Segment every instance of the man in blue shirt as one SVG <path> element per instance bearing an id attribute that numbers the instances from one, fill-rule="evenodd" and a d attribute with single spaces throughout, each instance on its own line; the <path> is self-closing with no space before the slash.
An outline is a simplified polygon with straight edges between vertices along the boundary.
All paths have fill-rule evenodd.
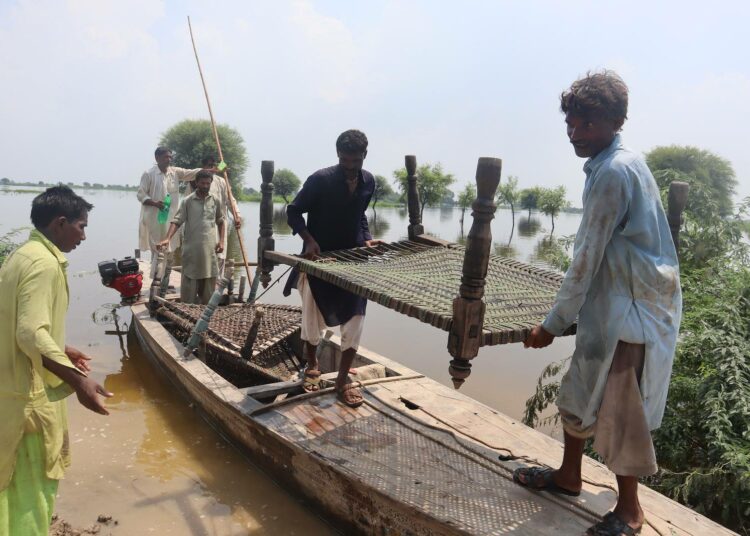
<path id="1" fill-rule="evenodd" d="M 581 466 L 585 440 L 594 437 L 593 447 L 617 477 L 619 492 L 615 508 L 587 532 L 595 536 L 639 534 L 645 518 L 638 499 L 638 478 L 656 473 L 657 467 L 650 431 L 659 427 L 663 415 L 681 315 L 681 297 L 677 256 L 655 180 L 642 158 L 623 146 L 619 132 L 627 117 L 628 89 L 620 77 L 610 70 L 589 75 L 573 83 L 570 89 L 561 95 L 561 110 L 565 115 L 567 133 L 577 156 L 587 159 L 584 168 L 586 179 L 583 195 L 583 214 L 575 243 L 572 262 L 556 298 L 555 305 L 543 323 L 533 329 L 524 346 L 542 349 L 578 319 L 575 351 L 570 366 L 561 383 L 557 403 L 563 425 L 565 449 L 560 469 L 520 468 L 513 476 L 519 484 L 535 489 L 577 496 L 582 486 Z"/>
<path id="2" fill-rule="evenodd" d="M 340 135 L 336 142 L 339 165 L 319 170 L 310 176 L 287 209 L 288 222 L 294 234 L 298 234 L 304 241 L 303 256 L 314 260 L 321 252 L 375 245 L 380 242 L 372 239 L 367 222 L 366 211 L 373 193 L 375 183 L 373 175 L 362 168 L 367 153 L 368 141 L 364 133 L 357 130 L 348 130 Z M 316 355 L 317 345 L 326 326 L 341 326 L 341 342 L 342 358 L 336 385 L 339 399 L 348 406 L 357 407 L 364 401 L 356 384 L 348 383 L 348 374 L 358 347 L 364 320 L 366 300 L 314 277 L 293 270 L 283 293 L 288 296 L 295 283 L 302 298 L 302 324 L 301 337 L 305 344 L 306 365 L 304 389 L 310 391 L 318 390 L 319 373 Z M 302 216 L 307 213 L 307 222 Z"/>

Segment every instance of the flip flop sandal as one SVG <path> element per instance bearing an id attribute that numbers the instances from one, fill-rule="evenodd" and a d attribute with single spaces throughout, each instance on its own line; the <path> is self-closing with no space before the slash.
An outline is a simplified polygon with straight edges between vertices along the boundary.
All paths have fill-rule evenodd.
<path id="1" fill-rule="evenodd" d="M 302 386 L 304 391 L 309 392 L 315 392 L 320 389 L 319 385 L 320 381 L 321 371 L 319 370 L 310 370 L 306 369 L 304 372 L 304 377 Z"/>
<path id="2" fill-rule="evenodd" d="M 548 468 L 534 467 L 522 467 L 515 470 L 513 474 L 513 480 L 520 485 L 536 491 L 546 491 L 552 493 L 569 496 L 576 497 L 580 495 L 580 491 L 572 491 L 561 487 L 556 484 L 553 479 L 553 470 Z"/>
<path id="3" fill-rule="evenodd" d="M 586 533 L 589 536 L 620 536 L 624 534 L 626 536 L 634 536 L 641 533 L 642 526 L 636 529 L 630 526 L 616 515 L 614 512 L 609 512 L 603 516 L 602 520 L 588 529 Z"/>
<path id="4" fill-rule="evenodd" d="M 365 401 L 359 389 L 361 386 L 361 382 L 353 382 L 351 383 L 347 383 L 339 389 L 337 389 L 337 399 L 345 405 L 352 408 L 357 408 Z"/>

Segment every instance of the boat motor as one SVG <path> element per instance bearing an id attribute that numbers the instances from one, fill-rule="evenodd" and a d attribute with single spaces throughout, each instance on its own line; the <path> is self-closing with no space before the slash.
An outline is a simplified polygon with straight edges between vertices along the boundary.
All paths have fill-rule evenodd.
<path id="1" fill-rule="evenodd" d="M 117 260 L 113 259 L 104 261 L 98 263 L 99 272 L 104 286 L 112 288 L 120 292 L 123 302 L 134 302 L 139 297 L 142 286 L 143 276 L 137 259 L 128 256 L 123 259 Z"/>

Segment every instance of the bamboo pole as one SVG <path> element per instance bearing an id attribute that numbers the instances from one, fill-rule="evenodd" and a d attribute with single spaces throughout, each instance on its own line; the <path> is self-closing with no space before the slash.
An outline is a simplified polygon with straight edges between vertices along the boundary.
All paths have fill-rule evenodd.
<path id="1" fill-rule="evenodd" d="M 191 40 L 207 104 L 212 128 L 219 155 L 220 161 L 224 162 L 223 154 L 216 126 L 204 76 L 202 70 L 193 34 L 190 18 L 191 17 L 187 16 Z M 223 173 L 227 188 L 229 199 L 230 208 L 235 222 L 239 221 L 239 217 L 229 178 L 226 169 Z M 248 280 L 252 280 L 242 234 L 239 229 L 237 231 L 239 244 L 242 257 L 245 265 L 245 269 Z M 226 229 L 225 232 L 230 232 Z"/>

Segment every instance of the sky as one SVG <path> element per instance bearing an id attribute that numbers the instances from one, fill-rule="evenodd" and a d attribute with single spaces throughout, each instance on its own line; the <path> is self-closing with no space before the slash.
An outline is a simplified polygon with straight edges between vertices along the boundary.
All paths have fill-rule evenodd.
<path id="1" fill-rule="evenodd" d="M 750 156 L 746 130 L 750 120 L 750 1 L 593 1 L 295 0 L 291 1 L 93 0 L 0 0 L 0 118 L 0 178 L 133 185 L 153 163 L 153 152 L 163 131 L 183 119 L 209 118 L 185 18 L 190 16 L 216 120 L 237 129 L 244 138 L 251 164 L 243 184 L 258 189 L 261 160 L 274 160 L 277 168 L 289 168 L 303 179 L 319 168 L 336 164 L 335 138 L 348 127 L 363 130 L 371 141 L 365 168 L 390 178 L 408 154 L 415 154 L 419 164 L 439 162 L 456 177 L 455 192 L 473 180 L 479 156 L 503 158 L 503 178 L 517 175 L 520 187 L 565 185 L 570 203 L 579 207 L 584 177 L 582 164 L 568 143 L 558 95 L 585 72 L 605 68 L 617 71 L 630 87 L 629 118 L 622 132 L 625 144 L 640 154 L 660 145 L 693 145 L 713 152 L 731 161 L 739 181 L 737 200 L 750 195 Z"/>

